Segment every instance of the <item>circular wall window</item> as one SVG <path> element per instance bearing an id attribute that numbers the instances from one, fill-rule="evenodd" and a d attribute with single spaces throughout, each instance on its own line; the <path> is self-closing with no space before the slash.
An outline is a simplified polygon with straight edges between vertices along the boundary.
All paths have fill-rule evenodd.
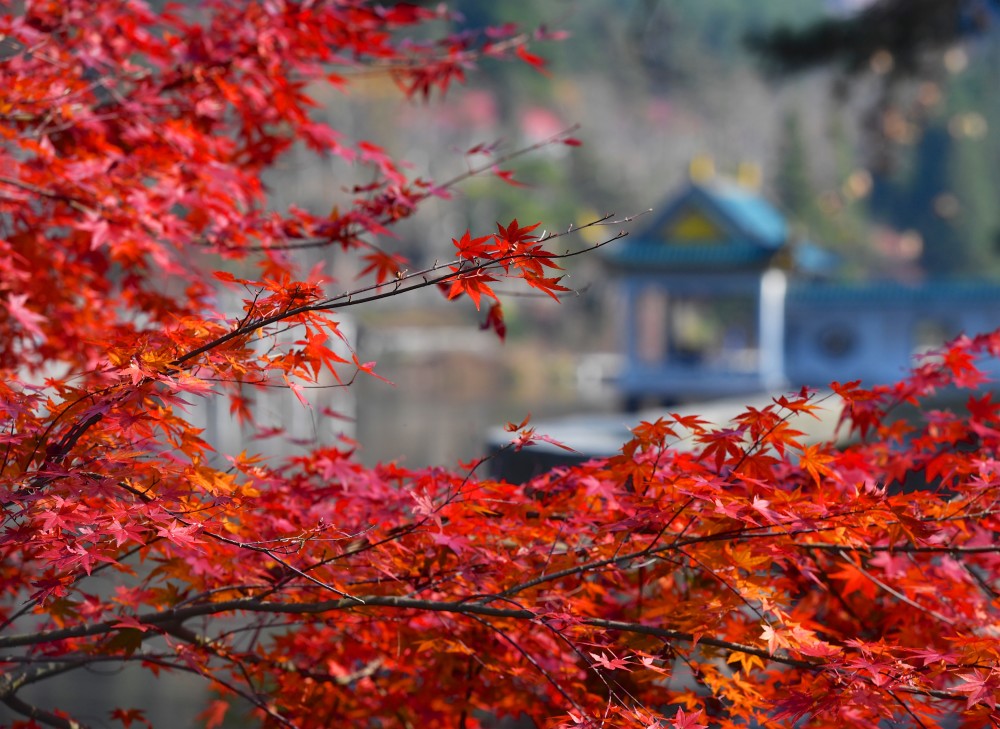
<path id="1" fill-rule="evenodd" d="M 857 336 L 855 330 L 844 324 L 836 324 L 825 327 L 818 333 L 818 345 L 821 352 L 832 359 L 841 359 L 850 355 L 857 348 Z"/>

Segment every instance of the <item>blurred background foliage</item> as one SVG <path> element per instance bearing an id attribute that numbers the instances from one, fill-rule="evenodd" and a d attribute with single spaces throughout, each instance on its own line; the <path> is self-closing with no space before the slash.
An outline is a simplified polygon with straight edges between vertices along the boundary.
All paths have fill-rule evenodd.
<path id="1" fill-rule="evenodd" d="M 443 99 L 402 101 L 385 77 L 364 78 L 348 102 L 337 92 L 324 93 L 325 115 L 350 135 L 373 139 L 412 163 L 415 171 L 448 178 L 468 163 L 461 152 L 480 142 L 499 142 L 500 151 L 531 143 L 572 124 L 581 123 L 582 149 L 546 149 L 517 163 L 515 177 L 529 187 L 510 187 L 489 176 L 465 184 L 456 200 L 406 226 L 398 245 L 421 263 L 447 251 L 450 238 L 469 226 L 481 229 L 516 216 L 559 228 L 611 210 L 623 215 L 656 206 L 684 180 L 691 158 L 708 155 L 722 174 L 750 162 L 761 170 L 764 194 L 786 211 L 801 234 L 843 255 L 850 276 L 999 274 L 1000 223 L 994 202 L 1000 159 L 1000 88 L 994 79 L 1000 56 L 994 3 L 983 0 L 764 0 L 750 4 L 739 0 L 556 0 L 551 2 L 459 0 L 457 29 L 475 30 L 508 22 L 569 32 L 568 40 L 538 43 L 535 50 L 549 61 L 545 75 L 525 64 L 487 61 Z M 321 210 L 337 200 L 338 179 L 349 172 L 300 158 L 274 187 L 280 197 Z M 899 251 L 881 239 L 908 235 Z"/>
<path id="2" fill-rule="evenodd" d="M 489 173 L 463 184 L 452 200 L 432 202 L 384 243 L 419 265 L 449 256 L 451 240 L 469 228 L 479 236 L 515 218 L 552 230 L 585 223 L 609 211 L 623 217 L 659 207 L 686 182 L 692 159 L 710 160 L 718 174 L 736 176 L 741 167 L 758 170 L 760 192 L 788 215 L 794 235 L 838 254 L 841 278 L 917 281 L 933 277 L 1000 277 L 1000 112 L 998 2 L 990 0 L 548 0 L 458 0 L 454 29 L 473 30 L 509 22 L 568 33 L 566 40 L 538 42 L 531 50 L 547 59 L 547 74 L 522 63 L 485 62 L 442 98 L 404 100 L 387 75 L 361 76 L 348 91 L 317 91 L 323 116 L 348 137 L 370 139 L 411 164 L 413 174 L 444 180 L 490 158 L 464 154 L 475 144 L 497 142 L 497 154 L 531 144 L 578 123 L 582 147 L 551 146 L 506 165 L 525 186 L 510 186 Z M 429 351 L 403 350 L 394 344 L 408 328 L 450 328 L 473 333 L 481 317 L 470 306 L 445 308 L 436 291 L 362 312 L 360 348 L 368 348 L 385 376 L 400 383 L 392 398 L 414 388 L 430 400 L 453 403 L 459 428 L 490 424 L 588 407 L 614 408 L 610 400 L 589 406 L 572 373 L 583 354 L 615 351 L 617 304 L 600 256 L 582 256 L 568 262 L 569 283 L 577 292 L 557 307 L 551 301 L 514 297 L 504 302 L 510 326 L 507 347 L 438 341 Z M 320 212 L 342 203 L 357 173 L 348 166 L 308 156 L 303 150 L 271 178 L 275 204 L 295 203 Z M 476 453 L 475 439 L 457 448 L 406 447 L 412 466 Z M 375 441 L 398 447 L 406 438 L 390 430 L 402 426 L 381 416 Z M 357 263 L 330 254 L 329 269 L 347 283 L 356 275 Z M 365 460 L 394 455 L 368 443 Z M 358 387 L 361 399 L 376 398 L 371 384 Z M 410 428 L 419 428 L 421 403 L 415 403 Z M 484 403 L 480 413 L 469 416 L 469 402 Z M 360 434 L 365 433 L 363 405 L 359 410 Z M 628 226 L 639 231 L 644 217 Z"/>

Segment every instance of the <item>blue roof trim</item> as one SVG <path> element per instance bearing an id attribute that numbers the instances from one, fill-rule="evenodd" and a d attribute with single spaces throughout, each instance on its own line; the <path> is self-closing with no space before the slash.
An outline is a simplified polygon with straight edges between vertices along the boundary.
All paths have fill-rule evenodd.
<path id="1" fill-rule="evenodd" d="M 745 266 L 753 264 L 765 265 L 771 258 L 772 252 L 749 243 L 742 244 L 674 246 L 646 244 L 621 247 L 608 253 L 609 258 L 618 265 L 627 267 L 674 266 Z"/>
<path id="2" fill-rule="evenodd" d="M 839 304 L 899 303 L 909 305 L 938 302 L 946 300 L 1000 302 L 1000 287 L 990 282 L 966 282 L 946 280 L 930 280 L 916 285 L 909 285 L 897 282 L 881 281 L 843 283 L 828 283 L 791 282 L 787 294 L 788 305 L 800 302 L 816 304 L 824 303 Z"/>

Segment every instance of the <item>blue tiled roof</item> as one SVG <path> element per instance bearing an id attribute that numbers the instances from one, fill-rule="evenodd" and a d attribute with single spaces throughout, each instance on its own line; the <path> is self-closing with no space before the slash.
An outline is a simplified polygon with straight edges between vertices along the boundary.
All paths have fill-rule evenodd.
<path id="1" fill-rule="evenodd" d="M 766 264 L 774 253 L 787 242 L 788 226 L 783 216 L 763 198 L 748 189 L 724 180 L 716 180 L 708 183 L 692 184 L 672 200 L 666 208 L 656 216 L 648 227 L 628 237 L 623 243 L 608 250 L 608 258 L 616 264 L 629 267 L 651 266 L 664 268 L 675 267 L 747 267 Z M 664 239 L 664 228 L 682 212 L 693 207 L 702 212 L 727 236 L 725 240 L 673 243 Z"/>
<path id="2" fill-rule="evenodd" d="M 694 191 L 701 194 L 746 235 L 760 245 L 773 249 L 781 247 L 787 240 L 788 230 L 785 218 L 770 204 L 762 197 L 734 183 L 722 181 L 715 181 L 706 185 L 693 186 Z"/>
<path id="3" fill-rule="evenodd" d="M 836 254 L 809 241 L 802 241 L 794 246 L 792 252 L 795 270 L 802 273 L 810 275 L 827 276 L 836 271 L 841 264 L 841 257 Z"/>

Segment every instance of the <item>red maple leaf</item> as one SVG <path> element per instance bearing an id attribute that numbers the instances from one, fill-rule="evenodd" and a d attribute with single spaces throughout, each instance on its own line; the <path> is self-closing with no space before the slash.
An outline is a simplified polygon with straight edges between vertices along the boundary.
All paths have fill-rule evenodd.
<path id="1" fill-rule="evenodd" d="M 480 308 L 480 298 L 484 295 L 498 301 L 496 294 L 489 286 L 488 282 L 495 282 L 497 279 L 489 274 L 482 268 L 477 268 L 467 273 L 459 273 L 451 282 L 451 286 L 447 295 L 447 299 L 454 299 L 464 294 L 468 295 L 475 305 L 477 310 Z M 452 267 L 453 271 L 459 272 L 458 267 Z"/>

